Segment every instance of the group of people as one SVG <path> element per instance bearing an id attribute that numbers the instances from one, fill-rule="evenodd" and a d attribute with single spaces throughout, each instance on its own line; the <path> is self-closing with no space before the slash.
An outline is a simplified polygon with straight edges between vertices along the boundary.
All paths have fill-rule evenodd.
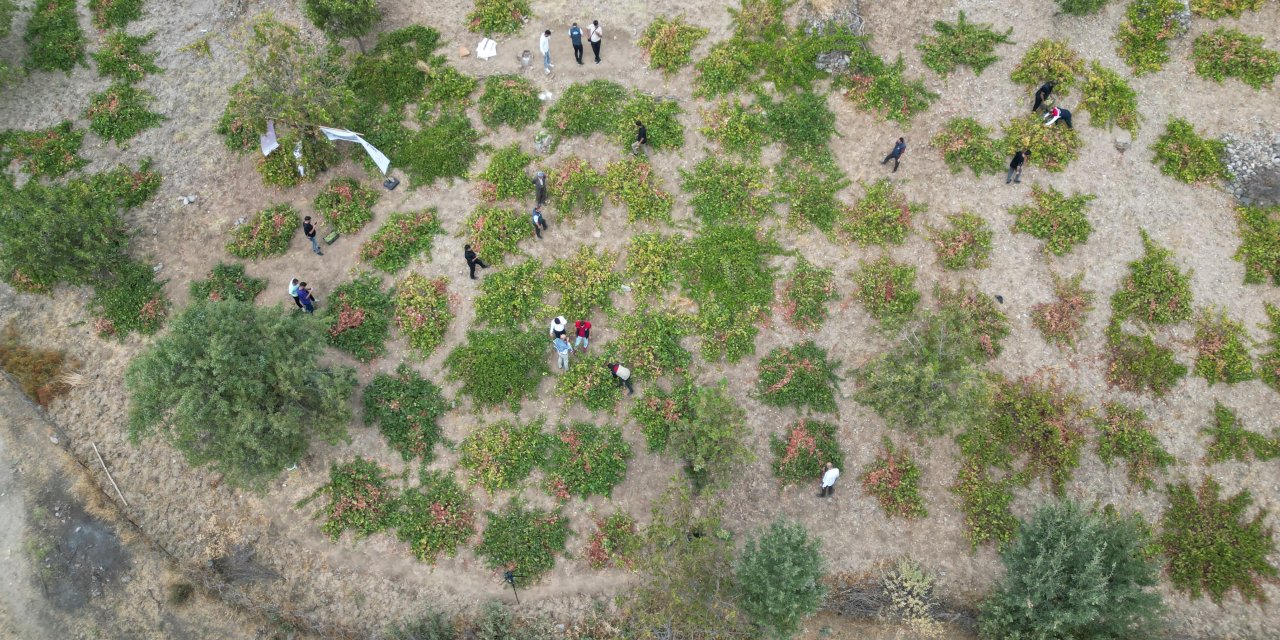
<path id="1" fill-rule="evenodd" d="M 598 20 L 593 20 L 586 34 L 587 39 L 592 49 L 595 63 L 599 65 L 601 61 L 600 52 L 603 30 Z M 583 32 L 578 23 L 573 22 L 568 32 L 574 52 L 575 60 L 578 65 L 583 65 L 584 50 L 583 45 Z M 544 69 L 545 73 L 549 75 L 554 67 L 550 57 L 552 30 L 545 30 L 539 39 L 539 49 L 543 57 Z"/>
<path id="2" fill-rule="evenodd" d="M 552 345 L 558 355 L 557 368 L 568 371 L 571 355 L 576 348 L 585 352 L 589 348 L 592 323 L 588 320 L 578 320 L 574 322 L 575 337 L 571 345 L 567 338 L 567 320 L 562 316 L 558 316 L 552 319 L 549 328 L 549 334 L 552 339 Z M 630 380 L 631 373 L 628 368 L 617 362 L 606 362 L 605 365 L 619 385 L 626 389 L 629 395 L 634 394 L 634 389 Z"/>

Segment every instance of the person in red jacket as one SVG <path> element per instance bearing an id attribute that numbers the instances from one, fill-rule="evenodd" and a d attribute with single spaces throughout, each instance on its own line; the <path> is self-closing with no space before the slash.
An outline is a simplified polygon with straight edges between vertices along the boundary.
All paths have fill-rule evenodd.
<path id="1" fill-rule="evenodd" d="M 575 336 L 574 347 L 581 345 L 581 350 L 586 351 L 589 346 L 591 323 L 586 320 L 575 321 Z"/>

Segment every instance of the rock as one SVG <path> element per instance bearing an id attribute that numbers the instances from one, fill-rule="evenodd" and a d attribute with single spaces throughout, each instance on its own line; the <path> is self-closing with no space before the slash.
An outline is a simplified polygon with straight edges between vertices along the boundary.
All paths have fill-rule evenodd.
<path id="1" fill-rule="evenodd" d="M 163 263 L 158 263 L 152 267 L 154 273 L 159 273 L 163 268 Z"/>
<path id="2" fill-rule="evenodd" d="M 534 148 L 536 153 L 543 155 L 547 155 L 551 153 L 553 142 L 553 136 L 548 132 L 544 130 L 536 134 L 534 141 Z"/>
<path id="3" fill-rule="evenodd" d="M 458 46 L 458 56 L 461 58 L 465 58 L 470 56 L 470 51 L 467 47 L 463 46 Z"/>

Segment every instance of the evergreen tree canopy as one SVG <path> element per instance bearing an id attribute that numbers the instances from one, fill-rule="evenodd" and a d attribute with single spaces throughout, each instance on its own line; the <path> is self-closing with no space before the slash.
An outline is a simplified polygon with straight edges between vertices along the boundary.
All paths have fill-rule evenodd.
<path id="1" fill-rule="evenodd" d="M 748 541 L 738 560 L 736 572 L 739 594 L 739 604 L 755 622 L 777 638 L 788 638 L 795 634 L 804 618 L 816 611 L 825 595 L 825 589 L 820 580 L 824 570 L 824 562 L 820 553 L 820 540 L 810 536 L 804 526 L 798 523 L 789 523 L 781 519 L 774 522 L 759 538 Z"/>

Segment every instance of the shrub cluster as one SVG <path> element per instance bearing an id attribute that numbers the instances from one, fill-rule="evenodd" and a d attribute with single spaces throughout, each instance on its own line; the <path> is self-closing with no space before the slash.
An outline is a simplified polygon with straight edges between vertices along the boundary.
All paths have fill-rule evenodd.
<path id="1" fill-rule="evenodd" d="M 338 286 L 332 293 L 331 303 L 323 314 L 327 323 L 326 336 L 330 345 L 347 352 L 361 362 L 369 362 L 386 354 L 385 342 L 388 336 L 394 302 L 392 296 L 382 290 L 381 276 L 366 273 L 358 275 L 351 281 Z"/>
<path id="2" fill-rule="evenodd" d="M 792 148 L 803 147 L 825 147 L 835 132 L 835 114 L 828 108 L 826 95 L 806 91 L 786 93 L 780 102 L 774 103 L 761 93 L 757 98 L 757 105 L 765 111 L 765 123 L 766 131 L 772 140 Z"/>
<path id="3" fill-rule="evenodd" d="M 89 8 L 95 26 L 102 31 L 112 27 L 124 27 L 130 22 L 141 18 L 144 0 L 89 0 Z"/>
<path id="4" fill-rule="evenodd" d="M 1108 361 L 1106 378 L 1109 384 L 1134 393 L 1150 392 L 1157 397 L 1163 397 L 1187 372 L 1187 367 L 1178 362 L 1172 349 L 1157 344 L 1150 335 L 1135 335 L 1123 332 L 1114 321 L 1106 331 Z"/>
<path id="5" fill-rule="evenodd" d="M 439 420 L 450 408 L 438 386 L 406 365 L 401 363 L 394 374 L 378 373 L 363 391 L 364 423 L 376 424 L 392 448 L 400 453 L 406 462 L 420 457 L 424 464 L 433 460 L 435 445 L 444 441 Z"/>
<path id="6" fill-rule="evenodd" d="M 1079 157 L 1079 151 L 1083 146 L 1083 140 L 1075 130 L 1057 124 L 1051 127 L 1045 127 L 1042 118 L 1035 114 L 1013 118 L 1003 126 L 1004 136 L 1002 144 L 1006 153 L 1010 155 L 1020 150 L 1027 150 L 1032 153 L 1026 162 L 1043 167 L 1050 172 L 1062 172 L 1068 164 Z"/>
<path id="7" fill-rule="evenodd" d="M 896 263 L 886 255 L 874 262 L 860 262 L 860 268 L 851 275 L 856 287 L 855 296 L 868 312 L 886 329 L 897 329 L 911 319 L 921 296 L 915 286 L 916 270 L 914 266 Z"/>
<path id="8" fill-rule="evenodd" d="M 698 491 L 714 487 L 729 479 L 729 474 L 737 465 L 751 461 L 754 456 L 743 441 L 747 434 L 744 410 L 726 393 L 725 384 L 697 387 L 687 380 L 668 393 L 659 389 L 647 394 L 642 401 L 633 405 L 632 414 L 640 425 L 650 450 L 654 452 L 671 451 L 685 462 L 685 471 Z"/>
<path id="9" fill-rule="evenodd" d="M 1142 411 L 1117 402 L 1106 402 L 1104 406 L 1105 416 L 1096 416 L 1093 421 L 1099 435 L 1097 446 L 1100 459 L 1109 466 L 1117 457 L 1125 460 L 1129 481 L 1146 491 L 1154 487 L 1154 474 L 1177 462 L 1167 451 L 1153 433 L 1146 414 Z"/>
<path id="10" fill-rule="evenodd" d="M 940 95 L 927 89 L 922 79 L 907 79 L 905 75 L 905 63 L 901 57 L 891 64 L 862 47 L 853 48 L 854 58 L 850 64 L 848 72 L 839 77 L 836 84 L 842 95 L 860 109 L 877 115 L 887 120 L 908 124 L 919 114 L 925 111 Z"/>
<path id="11" fill-rule="evenodd" d="M 1232 384 L 1256 378 L 1248 347 L 1249 338 L 1242 324 L 1230 320 L 1224 311 L 1203 310 L 1196 323 L 1196 331 L 1193 341 L 1198 353 L 1194 365 L 1194 373 L 1203 378 L 1211 385 L 1221 382 Z"/>
<path id="12" fill-rule="evenodd" d="M 456 296 L 448 292 L 448 277 L 438 277 L 430 279 L 416 273 L 411 273 L 397 283 L 394 294 L 395 300 L 395 317 L 398 328 L 407 338 L 410 347 L 416 350 L 422 359 L 428 357 L 443 341 L 447 329 L 455 314 L 453 308 L 456 304 Z"/>
<path id="13" fill-rule="evenodd" d="M 250 220 L 232 229 L 232 238 L 226 246 L 226 250 L 234 256 L 247 259 L 259 259 L 283 254 L 287 251 L 292 238 L 300 227 L 300 218 L 297 210 L 287 204 L 278 204 L 258 212 Z"/>
<path id="14" fill-rule="evenodd" d="M 86 132 L 75 129 L 74 124 L 68 120 L 49 128 L 32 131 L 7 131 L 0 134 L 0 163 L 6 166 L 13 161 L 21 162 L 24 171 L 34 178 L 46 177 L 57 178 L 88 165 L 88 161 L 78 156 Z"/>
<path id="15" fill-rule="evenodd" d="M 1270 336 L 1266 343 L 1268 351 L 1260 356 L 1258 364 L 1259 374 L 1263 382 L 1280 392 L 1280 307 L 1264 302 L 1264 307 L 1269 321 L 1262 326 L 1267 329 Z"/>
<path id="16" fill-rule="evenodd" d="M 1144 247 L 1144 254 L 1142 258 L 1129 264 L 1130 272 L 1113 296 L 1111 302 L 1113 317 L 1117 320 L 1132 318 L 1153 325 L 1173 324 L 1190 318 L 1192 297 L 1190 285 L 1190 274 L 1179 271 L 1173 260 L 1173 252 L 1155 243 L 1143 229 L 1141 236 Z"/>
<path id="17" fill-rule="evenodd" d="M 605 358 L 592 354 L 579 354 L 575 359 L 571 367 L 556 378 L 556 393 L 564 397 L 569 401 L 580 401 L 591 411 L 606 411 L 613 412 L 622 398 L 622 387 L 614 378 Z"/>
<path id="18" fill-rule="evenodd" d="M 611 567 L 633 569 L 636 565 L 642 552 L 643 540 L 634 518 L 624 511 L 618 511 L 604 518 L 595 517 L 596 530 L 588 541 L 584 556 L 592 569 L 602 569 Z"/>
<path id="19" fill-rule="evenodd" d="M 1000 59 L 994 53 L 996 44 L 1011 44 L 1012 27 L 1003 33 L 997 32 L 988 24 L 967 22 L 965 12 L 960 11 L 956 23 L 936 21 L 933 26 L 936 35 L 926 35 L 916 47 L 921 51 L 923 64 L 943 77 L 955 71 L 957 66 L 968 66 L 979 76 L 985 68 Z"/>
<path id="20" fill-rule="evenodd" d="M 503 512 L 486 512 L 487 522 L 481 542 L 476 548 L 476 554 L 485 560 L 486 564 L 495 571 L 510 571 L 523 577 L 527 583 L 535 582 L 545 573 L 554 567 L 556 554 L 563 554 L 570 533 L 569 519 L 558 510 L 552 511 L 526 506 L 521 500 L 512 498 Z"/>
<path id="21" fill-rule="evenodd" d="M 982 269 L 989 266 L 993 240 L 993 233 L 985 219 L 971 212 L 966 211 L 958 214 L 951 214 L 946 217 L 949 228 L 929 228 L 929 237 L 944 268 L 951 270 L 970 269 Z"/>
<path id="22" fill-rule="evenodd" d="M 551 495 L 560 500 L 566 500 L 573 494 L 585 499 L 592 495 L 609 497 L 613 488 L 622 481 L 626 473 L 627 463 L 632 456 L 631 447 L 623 440 L 621 429 L 610 425 L 600 426 L 585 421 L 560 425 L 550 448 L 546 464 L 546 487 Z"/>
<path id="23" fill-rule="evenodd" d="M 284 188 L 293 187 L 316 179 L 319 174 L 338 161 L 336 146 L 322 138 L 316 138 L 289 133 L 282 135 L 279 139 L 280 148 L 263 158 L 258 158 L 256 168 L 264 184 Z M 302 158 L 296 158 L 290 152 L 295 149 L 301 150 Z M 301 174 L 298 169 L 299 165 L 304 170 Z"/>
<path id="24" fill-rule="evenodd" d="M 1213 439 L 1206 449 L 1205 463 L 1212 464 L 1233 460 L 1249 462 L 1254 459 L 1265 461 L 1280 457 L 1280 435 L 1269 437 L 1246 429 L 1234 411 L 1215 401 L 1214 418 L 1214 425 L 1203 431 Z"/>
<path id="25" fill-rule="evenodd" d="M 379 192 L 369 188 L 353 178 L 339 178 L 331 181 L 314 200 L 314 207 L 327 223 L 343 234 L 355 234 L 373 218 L 372 208 L 379 198 Z"/>
<path id="26" fill-rule="evenodd" d="M 1191 10 L 1194 15 L 1215 20 L 1224 17 L 1239 17 L 1246 11 L 1257 11 L 1265 4 L 1265 0 L 1192 0 L 1190 4 Z"/>
<path id="27" fill-rule="evenodd" d="M 891 181 L 886 178 L 865 186 L 865 195 L 858 203 L 847 211 L 845 219 L 840 222 L 839 234 L 848 241 L 854 241 L 863 246 L 875 244 L 902 244 L 911 230 L 913 217 L 924 212 L 927 207 L 922 203 L 908 202 L 906 196 L 900 193 Z"/>
<path id="28" fill-rule="evenodd" d="M 131 36 L 122 31 L 114 31 L 104 37 L 99 50 L 92 54 L 99 74 L 109 77 L 118 82 L 131 83 L 138 82 L 148 74 L 160 73 L 162 69 L 155 64 L 157 54 L 153 52 L 144 52 L 142 48 L 150 43 L 154 36 L 154 32 L 143 36 Z"/>
<path id="29" fill-rule="evenodd" d="M 479 197 L 483 202 L 490 203 L 523 197 L 532 192 L 534 185 L 525 170 L 534 158 L 521 150 L 519 143 L 513 143 L 495 151 L 491 157 L 487 168 L 475 177 L 478 182 Z"/>
<path id="30" fill-rule="evenodd" d="M 694 166 L 694 171 L 680 170 L 682 189 L 691 194 L 690 204 L 695 215 L 707 224 L 730 223 L 757 223 L 772 210 L 773 198 L 765 192 L 767 187 L 765 182 L 766 170 L 762 166 L 720 159 L 714 156 L 709 156 Z"/>
<path id="31" fill-rule="evenodd" d="M 604 201 L 600 191 L 603 184 L 603 176 L 584 160 L 577 156 L 569 156 L 553 169 L 549 175 L 548 188 L 551 201 L 566 222 L 571 220 L 579 213 L 594 216 L 601 212 Z"/>
<path id="32" fill-rule="evenodd" d="M 514 488 L 537 467 L 544 463 L 546 452 L 551 443 L 550 437 L 543 432 L 544 421 L 539 419 L 525 424 L 505 420 L 486 425 L 470 434 L 460 445 L 460 465 L 469 472 L 471 483 L 482 487 L 491 494 L 498 490 Z"/>
<path id="33" fill-rule="evenodd" d="M 840 297 L 835 288 L 833 271 L 816 266 L 800 256 L 795 268 L 784 282 L 778 296 L 779 309 L 786 322 L 803 331 L 817 331 L 827 318 L 829 305 Z"/>
<path id="34" fill-rule="evenodd" d="M 1153 147 L 1154 155 L 1153 162 L 1159 165 L 1163 173 L 1188 184 L 1207 183 L 1219 180 L 1229 180 L 1231 176 L 1225 164 L 1226 144 L 1220 140 L 1199 137 L 1191 123 L 1181 118 L 1171 118 L 1167 123 L 1165 133 L 1160 136 Z"/>
<path id="35" fill-rule="evenodd" d="M 391 213 L 381 227 L 360 246 L 359 255 L 361 260 L 386 273 L 393 274 L 407 267 L 409 263 L 420 256 L 430 256 L 434 243 L 434 237 L 443 232 L 435 207 L 417 211 Z"/>
<path id="36" fill-rule="evenodd" d="M 153 334 L 161 328 L 168 314 L 169 302 L 163 291 L 163 281 L 157 281 L 155 277 L 156 272 L 150 265 L 131 259 L 125 259 L 113 268 L 110 273 L 95 284 L 93 297 L 89 301 L 90 312 L 95 316 L 94 328 L 101 337 L 122 336 L 134 331 L 147 335 Z"/>
<path id="37" fill-rule="evenodd" d="M 502 269 L 484 278 L 480 283 L 480 295 L 474 302 L 476 319 L 495 326 L 520 327 L 542 312 L 546 283 L 541 276 L 542 263 L 535 259 L 529 259 L 517 265 Z"/>
<path id="38" fill-rule="evenodd" d="M 326 504 L 314 515 L 325 519 L 320 529 L 334 541 L 339 540 L 345 531 L 351 530 L 357 539 L 385 530 L 389 520 L 396 507 L 396 493 L 394 488 L 388 485 L 389 474 L 375 462 L 358 457 L 349 462 L 332 464 L 330 468 L 329 481 L 307 497 L 296 503 L 295 508 L 305 507 L 317 498 L 326 498 Z"/>
<path id="39" fill-rule="evenodd" d="M 663 189 L 661 179 L 646 160 L 636 158 L 630 158 L 610 163 L 606 168 L 601 186 L 614 204 L 626 205 L 628 221 L 633 223 L 641 221 L 653 223 L 670 222 L 673 203 L 673 197 Z"/>
<path id="40" fill-rule="evenodd" d="M 530 220 L 517 210 L 480 206 L 468 216 L 464 223 L 466 232 L 467 242 L 486 263 L 502 264 L 508 255 L 518 252 L 518 242 L 531 234 L 529 226 Z"/>
<path id="41" fill-rule="evenodd" d="M 772 238 L 755 227 L 736 225 L 712 225 L 704 227 L 688 244 L 677 263 L 685 293 L 699 305 L 694 325 L 702 340 L 702 356 L 709 361 L 723 357 L 733 362 L 754 351 L 754 341 L 757 331 L 755 324 L 768 310 L 774 295 L 774 269 L 768 265 L 768 259 L 780 250 Z"/>
<path id="42" fill-rule="evenodd" d="M 517 410 L 521 400 L 534 395 L 543 375 L 549 371 L 544 357 L 547 346 L 546 337 L 538 332 L 522 332 L 510 329 L 496 331 L 468 331 L 466 344 L 456 347 L 444 361 L 448 379 L 462 382 L 460 393 L 470 397 L 478 407 L 507 406 Z"/>
<path id="43" fill-rule="evenodd" d="M 527 78 L 514 75 L 494 75 L 487 78 L 484 83 L 484 91 L 479 101 L 479 111 L 482 122 L 491 129 L 496 129 L 504 125 L 519 130 L 538 121 L 542 106 L 535 87 Z"/>
<path id="44" fill-rule="evenodd" d="M 836 408 L 834 395 L 836 382 L 840 379 L 834 370 L 839 364 L 828 361 L 826 351 L 810 340 L 791 347 L 778 347 L 760 361 L 757 389 L 761 403 L 773 406 L 789 406 L 821 412 L 834 412 Z"/>
<path id="45" fill-rule="evenodd" d="M 204 280 L 193 280 L 190 285 L 190 295 L 193 300 L 236 300 L 244 302 L 251 302 L 266 289 L 266 280 L 246 275 L 244 266 L 240 264 L 219 263 L 212 268 Z"/>
<path id="46" fill-rule="evenodd" d="M 1059 256 L 1069 253 L 1074 247 L 1086 243 L 1093 229 L 1085 213 L 1089 205 L 1097 197 L 1091 194 L 1075 194 L 1068 197 L 1051 186 L 1046 189 L 1037 184 L 1032 189 L 1033 205 L 1016 205 L 1008 211 L 1017 217 L 1012 229 L 1016 232 L 1022 232 L 1045 241 L 1044 250 Z"/>
<path id="47" fill-rule="evenodd" d="M 636 375 L 653 378 L 669 375 L 682 375 L 688 372 L 692 362 L 692 355 L 679 343 L 687 333 L 686 320 L 674 312 L 663 310 L 653 310 L 643 306 L 633 313 L 617 319 L 613 327 L 616 336 L 606 347 L 606 360 L 623 363 Z M 617 382 L 610 380 L 616 388 Z"/>
<path id="48" fill-rule="evenodd" d="M 1198 599 L 1205 591 L 1218 604 L 1230 590 L 1237 589 L 1245 602 L 1266 600 L 1261 582 L 1280 577 L 1280 572 L 1267 558 L 1276 551 L 1272 531 L 1264 524 L 1268 512 L 1261 508 L 1252 520 L 1245 520 L 1245 513 L 1254 501 L 1248 489 L 1224 499 L 1220 497 L 1221 485 L 1206 477 L 1198 489 L 1185 482 L 1168 487 L 1169 505 L 1163 514 L 1158 541 L 1168 560 L 1169 576 L 1175 587 Z"/>
<path id="49" fill-rule="evenodd" d="M 556 143 L 565 138 L 576 137 L 588 137 L 595 133 L 608 133 L 615 126 L 624 103 L 628 97 L 628 91 L 621 85 L 610 80 L 598 79 L 583 83 L 575 83 L 566 88 L 558 101 L 548 109 L 544 124 L 554 137 Z"/>
<path id="50" fill-rule="evenodd" d="M 757 159 L 769 136 L 769 130 L 764 110 L 758 104 L 744 105 L 736 100 L 721 100 L 713 108 L 700 110 L 705 126 L 700 130 L 708 139 L 716 143 L 722 152 L 738 155 L 747 159 Z"/>
<path id="51" fill-rule="evenodd" d="M 1126 19 L 1121 22 L 1115 37 L 1120 44 L 1118 54 L 1131 68 L 1135 76 L 1158 71 L 1169 58 L 1168 51 L 1169 41 L 1182 35 L 1186 30 L 1186 26 L 1178 20 L 1178 14 L 1185 9 L 1180 0 L 1132 0 L 1126 9 Z"/>
<path id="52" fill-rule="evenodd" d="M 1086 75 L 1081 106 L 1089 112 L 1091 126 L 1109 129 L 1113 126 L 1118 126 L 1130 132 L 1136 138 L 1141 117 L 1138 111 L 1137 94 L 1122 76 L 1094 61 Z"/>
<path id="53" fill-rule="evenodd" d="M 466 18 L 469 31 L 485 35 L 510 34 L 519 30 L 527 19 L 532 17 L 529 0 L 475 0 L 474 10 L 468 14 Z"/>
<path id="54" fill-rule="evenodd" d="M 1244 283 L 1249 284 L 1258 284 L 1266 282 L 1269 276 L 1273 284 L 1280 285 L 1280 207 L 1275 206 L 1267 208 L 1239 205 L 1236 210 L 1241 244 L 1234 257 L 1245 265 Z"/>
<path id="55" fill-rule="evenodd" d="M 636 298 L 642 300 L 654 296 L 661 296 L 677 280 L 676 263 L 684 245 L 684 237 L 657 233 L 638 233 L 631 237 L 628 244 L 624 274 L 629 283 Z"/>
<path id="56" fill-rule="evenodd" d="M 688 24 L 682 14 L 672 18 L 661 16 L 655 18 L 643 31 L 637 43 L 638 47 L 645 51 L 649 68 L 661 71 L 665 74 L 670 75 L 692 62 L 691 53 L 694 47 L 710 32 L 706 29 Z"/>
<path id="57" fill-rule="evenodd" d="M 84 113 L 84 117 L 89 119 L 89 129 L 102 138 L 121 144 L 125 142 L 147 129 L 159 126 L 165 118 L 161 115 L 148 110 L 147 106 L 155 100 L 151 94 L 127 84 L 117 83 L 100 93 L 94 95 Z"/>
<path id="58" fill-rule="evenodd" d="M 421 486 L 406 489 L 399 497 L 396 510 L 391 517 L 391 524 L 397 529 L 397 537 L 410 545 L 411 552 L 420 561 L 432 563 L 442 554 L 455 556 L 459 547 L 465 544 L 475 533 L 475 516 L 470 497 L 462 486 L 449 474 L 437 471 L 421 474 Z"/>
<path id="59" fill-rule="evenodd" d="M 1093 309 L 1094 293 L 1084 288 L 1082 282 L 1085 274 L 1081 273 L 1067 279 L 1053 273 L 1055 301 L 1035 304 L 1032 309 L 1032 323 L 1046 341 L 1059 346 L 1073 346 L 1080 337 L 1086 317 Z"/>
<path id="60" fill-rule="evenodd" d="M 1044 39 L 1034 43 L 1011 73 L 1011 78 L 1015 83 L 1036 88 L 1048 80 L 1056 83 L 1054 91 L 1057 96 L 1066 97 L 1077 80 L 1084 72 L 1084 60 L 1065 40 L 1052 40 Z"/>
<path id="61" fill-rule="evenodd" d="M 941 131 L 932 138 L 930 144 L 939 150 L 952 173 L 958 173 L 967 166 L 977 178 L 987 173 L 998 174 L 1004 169 L 1004 149 L 993 136 L 991 131 L 973 118 L 963 117 L 948 120 Z"/>
<path id="62" fill-rule="evenodd" d="M 820 480 L 828 463 L 839 469 L 843 467 L 844 459 L 836 437 L 837 426 L 833 423 L 802 419 L 788 426 L 783 438 L 775 434 L 770 436 L 770 449 L 773 455 L 772 467 L 775 476 L 785 484 L 810 485 Z"/>
<path id="63" fill-rule="evenodd" d="M 883 441 L 884 453 L 869 465 L 859 479 L 866 492 L 876 498 L 887 516 L 914 519 L 927 517 L 927 510 L 920 492 L 919 482 L 921 473 L 913 458 L 905 452 L 896 449 L 887 437 Z"/>
<path id="64" fill-rule="evenodd" d="M 1280 73 L 1280 53 L 1263 46 L 1263 38 L 1249 36 L 1237 30 L 1219 28 L 1211 32 L 1202 34 L 1196 38 L 1193 45 L 1192 57 L 1197 75 L 1220 82 L 1227 77 L 1237 78 L 1255 90 L 1272 86 L 1275 76 Z"/>
<path id="65" fill-rule="evenodd" d="M 845 214 L 847 207 L 837 199 L 836 194 L 851 183 L 837 165 L 831 151 L 825 147 L 801 149 L 797 151 L 789 150 L 783 160 L 776 165 L 775 189 L 778 199 L 787 203 L 789 208 L 788 221 L 792 226 L 801 227 L 807 222 L 830 236 L 835 231 L 836 225 Z"/>
<path id="66" fill-rule="evenodd" d="M 79 25 L 75 0 L 47 0 L 34 8 L 28 21 L 23 39 L 27 46 L 27 66 L 32 69 L 46 71 L 64 71 L 69 75 L 76 66 L 85 64 L 85 36 Z"/>
<path id="67" fill-rule="evenodd" d="M 607 250 L 597 251 L 595 245 L 583 245 L 571 257 L 558 259 L 547 269 L 546 279 L 551 288 L 560 293 L 560 298 L 555 307 L 557 314 L 573 319 L 590 318 L 594 309 L 610 312 L 613 308 L 611 296 L 621 288 L 621 278 L 613 269 L 618 260 L 617 255 Z"/>
<path id="68" fill-rule="evenodd" d="M 1063 13 L 1076 16 L 1083 16 L 1092 14 L 1097 12 L 1110 1 L 1108 0 L 1055 0 Z"/>

